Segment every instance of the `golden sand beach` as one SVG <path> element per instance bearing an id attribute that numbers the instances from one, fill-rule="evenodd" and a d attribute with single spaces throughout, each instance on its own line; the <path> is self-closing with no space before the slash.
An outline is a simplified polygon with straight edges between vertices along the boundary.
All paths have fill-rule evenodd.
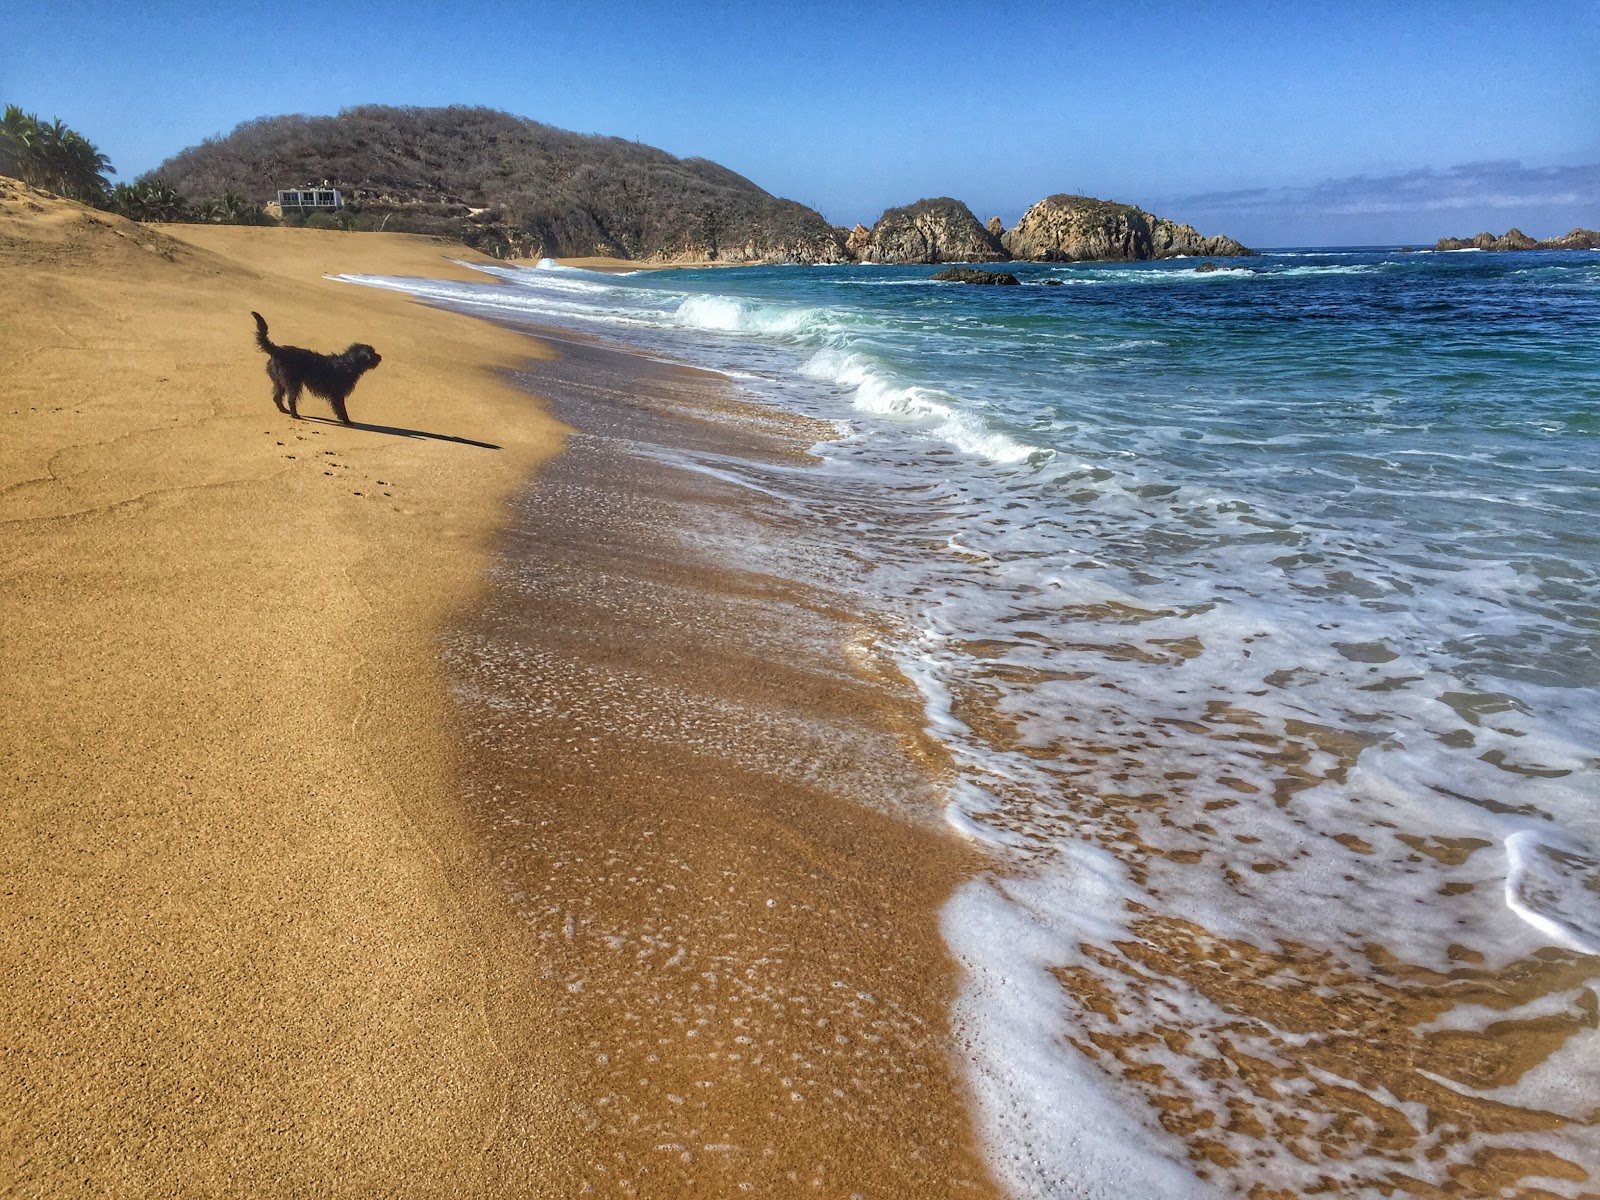
<path id="1" fill-rule="evenodd" d="M 473 252 L 412 236 L 206 226 L 139 226 L 0 180 L 0 509 L 5 633 L 0 645 L 0 777 L 5 780 L 4 905 L 0 909 L 0 1193 L 21 1195 L 577 1195 L 594 1186 L 639 1195 L 811 1194 L 813 1178 L 874 1195 L 988 1192 L 942 1033 L 953 973 L 938 942 L 935 909 L 962 862 L 951 841 L 797 788 L 763 795 L 760 775 L 620 738 L 583 765 L 549 756 L 567 741 L 551 723 L 504 761 L 470 750 L 472 707 L 451 699 L 441 634 L 482 606 L 510 497 L 562 447 L 563 430 L 507 373 L 550 351 L 531 337 L 324 277 L 336 271 L 459 277 Z M 579 996 L 569 976 L 604 956 L 599 940 L 542 941 L 517 898 L 575 860 L 573 907 L 649 924 L 664 914 L 597 867 L 616 842 L 638 856 L 634 869 L 709 887 L 732 871 L 784 904 L 745 922 L 744 899 L 707 907 L 689 887 L 670 913 L 708 937 L 754 937 L 795 1012 L 765 1029 L 770 1053 L 851 1103 L 800 1105 L 729 1068 L 724 1090 L 696 1096 L 698 1146 L 661 1145 L 659 1134 L 705 1059 L 662 1051 L 661 1079 L 630 1120 L 606 1118 L 615 1068 L 593 1045 L 640 1046 L 640 1031 L 670 1024 L 671 997 L 637 1024 L 643 977 L 614 963 Z M 366 340 L 385 357 L 351 397 L 349 429 L 308 396 L 298 423 L 275 411 L 249 315 L 263 312 L 276 341 L 328 350 Z M 914 751 L 901 712 L 848 683 L 795 668 L 783 676 L 817 712 Z M 494 779 L 519 788 L 524 813 L 549 812 L 549 838 L 512 844 L 492 812 L 462 796 Z M 666 665 L 758 707 L 772 690 L 727 655 Z M 860 1015 L 860 1049 L 815 1067 L 805 1055 L 846 1035 L 825 1025 L 833 1010 Z M 900 867 L 866 882 L 830 868 L 830 843 Z M 609 637 L 571 605 L 555 613 L 567 645 Z M 842 1000 L 806 1001 L 842 978 L 877 981 Z M 741 586 L 732 576 L 701 597 L 711 607 Z M 726 1007 L 730 1044 L 746 1024 Z"/>
<path id="2" fill-rule="evenodd" d="M 392 296 L 323 280 L 330 269 L 450 274 L 443 248 L 419 238 L 243 228 L 141 227 L 0 182 L 0 496 L 6 629 L 0 652 L 6 901 L 0 912 L 2 1192 L 29 1196 L 207 1194 L 508 1194 L 555 1177 L 570 1146 L 559 1053 L 538 1024 L 543 995 L 524 968 L 500 904 L 481 882 L 451 789 L 459 758 L 432 637 L 477 585 L 502 497 L 560 444 L 561 431 L 496 372 L 539 351 L 535 343 Z M 248 310 L 263 311 L 279 341 L 333 349 L 360 338 L 389 358 L 351 399 L 355 428 L 275 412 Z"/>

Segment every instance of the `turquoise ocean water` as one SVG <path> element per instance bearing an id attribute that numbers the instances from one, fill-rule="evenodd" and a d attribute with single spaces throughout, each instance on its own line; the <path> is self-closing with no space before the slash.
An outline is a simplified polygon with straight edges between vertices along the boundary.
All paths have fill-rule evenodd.
<path id="1" fill-rule="evenodd" d="M 1327 1037 L 1193 968 L 1277 955 L 1261 986 L 1281 993 L 1374 995 L 1436 1093 L 1576 1119 L 1600 1106 L 1600 1038 L 1582 1021 L 1523 1072 L 1491 1081 L 1452 1074 L 1434 1050 L 1444 1036 L 1592 1011 L 1600 946 L 1600 253 L 1446 254 L 1334 249 L 1273 252 L 1200 274 L 1195 263 L 1010 265 L 1024 286 L 984 288 L 929 283 L 930 267 L 748 268 L 604 275 L 558 267 L 496 269 L 482 284 L 357 278 L 476 313 L 562 326 L 728 374 L 744 394 L 836 425 L 814 468 L 760 481 L 814 517 L 814 538 L 858 550 L 854 590 L 892 632 L 882 648 L 922 692 L 928 724 L 957 764 L 946 819 L 990 855 L 994 870 L 960 888 L 943 914 L 946 937 L 967 978 L 953 1018 L 996 1171 L 1021 1195 L 1123 1195 L 1131 1171 L 1145 1196 L 1227 1194 L 1260 1179 L 1303 1192 L 1326 1180 L 1357 1193 L 1390 1170 L 1435 1183 L 1490 1151 L 1548 1152 L 1600 1175 L 1600 1140 L 1548 1122 L 1464 1125 L 1328 1052 Z M 1561 963 L 1560 984 L 1452 1002 L 1458 981 Z M 1340 1088 L 1396 1115 L 1410 1135 L 1364 1128 Z M 1211 1166 L 1197 1172 L 1193 1124 L 1160 1119 L 1176 1105 L 1205 1115 Z M 761 552 L 803 579 L 804 545 Z M 1281 1072 L 1277 1086 L 1252 1084 L 1240 1056 Z"/>

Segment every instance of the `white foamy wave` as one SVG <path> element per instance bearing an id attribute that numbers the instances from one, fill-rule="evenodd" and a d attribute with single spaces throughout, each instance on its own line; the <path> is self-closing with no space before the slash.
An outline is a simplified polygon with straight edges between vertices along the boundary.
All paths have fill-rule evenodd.
<path id="1" fill-rule="evenodd" d="M 695 295 L 685 299 L 675 312 L 675 321 L 684 327 L 726 333 L 740 333 L 795 338 L 827 334 L 834 324 L 827 309 L 793 306 L 759 305 L 731 297 L 715 295 Z"/>
<path id="2" fill-rule="evenodd" d="M 521 270 L 534 270 L 544 273 L 586 277 L 597 280 L 606 280 L 643 274 L 647 273 L 648 268 L 639 268 L 623 271 L 600 271 L 564 264 L 553 258 L 540 258 L 532 268 L 514 268 Z M 468 263 L 463 265 L 478 267 L 478 264 Z"/>
<path id="3" fill-rule="evenodd" d="M 1380 273 L 1393 264 L 1353 264 L 1347 265 L 1298 266 L 1267 273 L 1275 277 L 1300 276 L 1359 275 Z"/>
<path id="4" fill-rule="evenodd" d="M 1569 843 L 1545 839 L 1532 831 L 1520 831 L 1507 838 L 1505 844 L 1508 866 L 1505 884 L 1506 904 L 1524 920 L 1566 947 L 1583 953 L 1600 955 L 1600 857 Z"/>
<path id="5" fill-rule="evenodd" d="M 1280 249 L 1276 250 L 1263 250 L 1261 254 L 1276 258 L 1336 258 L 1364 256 L 1372 252 L 1365 250 L 1321 250 L 1291 250 Z"/>
<path id="6" fill-rule="evenodd" d="M 863 412 L 898 422 L 923 425 L 929 432 L 961 450 L 996 463 L 1015 464 L 1048 452 L 1017 440 L 992 425 L 951 392 L 906 382 L 864 353 L 831 347 L 819 351 L 802 368 L 805 375 L 851 389 L 853 406 Z"/>
<path id="7" fill-rule="evenodd" d="M 1150 1200 L 1185 1200 L 1216 1195 L 1185 1166 L 1186 1148 L 1117 1095 L 1110 1079 L 1060 1033 L 1074 1025 L 1054 972 L 1080 958 L 1075 941 L 1087 932 L 1113 938 L 1125 934 L 1116 915 L 1136 893 L 1114 856 L 1096 848 L 1070 844 L 1062 848 L 1062 868 L 1048 880 L 981 878 L 962 885 L 940 914 L 943 937 L 966 974 L 951 1020 L 968 1058 L 968 1076 L 996 1170 L 1016 1196 L 1108 1200 L 1130 1195 L 1129 1184 L 1137 1180 L 1137 1194 Z"/>
<path id="8" fill-rule="evenodd" d="M 613 326 L 658 327 L 666 324 L 666 316 L 659 311 L 660 299 L 640 290 L 606 283 L 604 276 L 582 279 L 564 269 L 559 273 L 536 272 L 523 267 L 493 267 L 475 264 L 462 264 L 503 281 L 497 284 L 462 281 L 347 274 L 330 277 L 340 281 L 404 292 L 422 300 L 492 316 L 571 327 Z"/>

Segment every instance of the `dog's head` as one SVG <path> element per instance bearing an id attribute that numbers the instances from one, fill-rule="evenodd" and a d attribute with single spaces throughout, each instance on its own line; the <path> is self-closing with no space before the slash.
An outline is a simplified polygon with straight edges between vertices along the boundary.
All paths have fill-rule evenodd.
<path id="1" fill-rule="evenodd" d="M 358 371 L 364 372 L 377 367 L 381 361 L 381 356 L 370 344 L 359 343 L 349 346 L 342 356 Z"/>

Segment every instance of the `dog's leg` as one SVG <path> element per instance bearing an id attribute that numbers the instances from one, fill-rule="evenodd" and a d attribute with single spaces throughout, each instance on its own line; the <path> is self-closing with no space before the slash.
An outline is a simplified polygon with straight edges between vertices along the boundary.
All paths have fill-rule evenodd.
<path id="1" fill-rule="evenodd" d="M 298 380 L 291 383 L 287 391 L 288 411 L 292 418 L 298 419 L 298 403 L 303 385 Z"/>
<path id="2" fill-rule="evenodd" d="M 289 409 L 284 405 L 284 399 L 286 392 L 285 380 L 275 361 L 269 359 L 266 372 L 273 385 L 273 401 L 279 412 L 288 413 Z"/>
<path id="3" fill-rule="evenodd" d="M 348 425 L 352 424 L 347 412 L 344 395 L 335 394 L 329 397 L 330 404 L 337 418 L 344 424 Z"/>

